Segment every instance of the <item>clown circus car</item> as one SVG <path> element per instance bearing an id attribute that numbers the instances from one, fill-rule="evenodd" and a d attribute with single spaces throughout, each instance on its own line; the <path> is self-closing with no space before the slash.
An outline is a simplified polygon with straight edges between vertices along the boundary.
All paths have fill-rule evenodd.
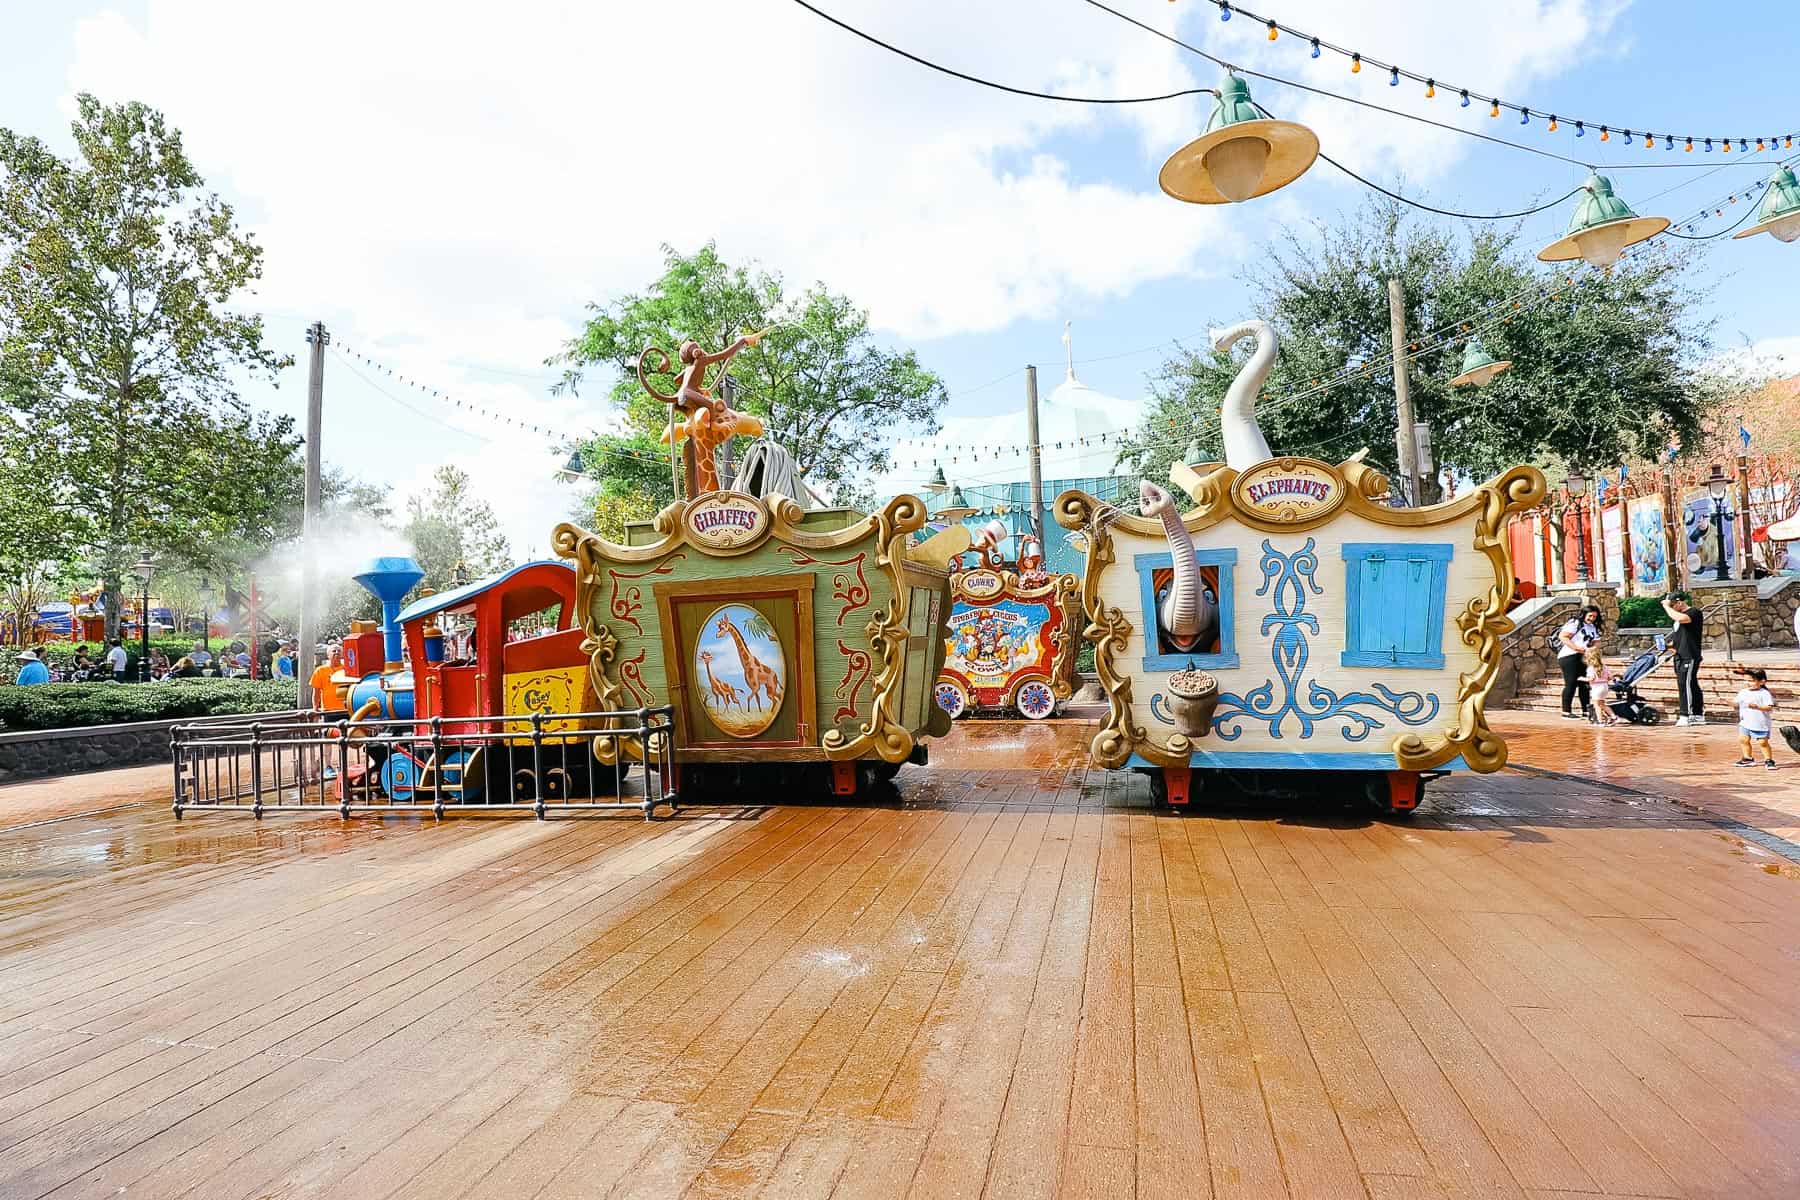
<path id="1" fill-rule="evenodd" d="M 1499 668 L 1512 576 L 1504 520 L 1543 498 L 1544 476 L 1533 467 L 1516 467 L 1451 502 L 1423 508 L 1389 507 L 1387 479 L 1355 457 L 1338 464 L 1272 454 L 1252 415 L 1254 398 L 1275 357 L 1275 334 L 1265 323 L 1253 320 L 1214 334 L 1220 349 L 1253 334 L 1257 347 L 1224 398 L 1221 413 L 1226 464 L 1174 465 L 1169 477 L 1194 505 L 1183 512 L 1171 491 L 1145 480 L 1133 514 L 1077 490 L 1056 500 L 1058 523 L 1087 534 L 1081 604 L 1110 713 L 1089 747 L 1095 766 L 1146 771 L 1157 799 L 1182 806 L 1195 792 L 1229 787 L 1250 794 L 1279 793 L 1302 781 L 1361 793 L 1392 812 L 1414 810 L 1428 778 L 1451 770 L 1496 771 L 1505 763 L 1506 745 L 1487 725 L 1483 705 Z"/>
<path id="2" fill-rule="evenodd" d="M 1008 709 L 1035 721 L 1052 716 L 1073 691 L 1077 642 L 1074 607 L 1077 582 L 1073 575 L 1044 573 L 1041 555 L 1026 549 L 1016 573 L 990 563 L 952 575 L 952 608 L 948 623 L 944 667 L 936 686 L 936 701 L 953 719 L 977 709 Z"/>

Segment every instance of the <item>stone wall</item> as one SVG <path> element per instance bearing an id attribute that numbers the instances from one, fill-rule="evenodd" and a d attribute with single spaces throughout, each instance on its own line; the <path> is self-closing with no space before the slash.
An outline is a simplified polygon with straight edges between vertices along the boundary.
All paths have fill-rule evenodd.
<path id="1" fill-rule="evenodd" d="M 1795 614 L 1800 607 L 1800 577 L 1778 577 L 1757 581 L 1763 642 L 1760 644 L 1771 647 L 1796 647 Z"/>
<path id="2" fill-rule="evenodd" d="M 1702 635 L 1704 648 L 1723 650 L 1727 645 L 1727 628 L 1729 624 L 1731 645 L 1739 649 L 1765 646 L 1761 609 L 1757 581 L 1729 580 L 1725 581 L 1695 581 L 1687 589 L 1695 605 L 1703 609 L 1704 621 Z"/>
<path id="3" fill-rule="evenodd" d="M 193 718 L 69 729 L 22 731 L 0 734 L 0 783 L 37 777 L 70 774 L 157 762 L 170 763 L 170 730 L 173 725 L 195 723 Z"/>
<path id="4" fill-rule="evenodd" d="M 1502 639 L 1502 660 L 1488 700 L 1497 703 L 1512 699 L 1522 690 L 1530 688 L 1555 671 L 1555 649 L 1550 642 L 1555 630 L 1580 611 L 1583 601 L 1574 596 L 1553 594 L 1531 598 L 1513 609 L 1510 613 L 1516 628 Z M 1613 611 L 1616 618 L 1616 597 Z"/>

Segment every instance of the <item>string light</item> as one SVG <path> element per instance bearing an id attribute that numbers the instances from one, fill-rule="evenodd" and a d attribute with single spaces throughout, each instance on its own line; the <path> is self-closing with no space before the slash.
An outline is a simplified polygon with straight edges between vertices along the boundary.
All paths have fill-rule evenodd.
<path id="1" fill-rule="evenodd" d="M 1724 153 L 1731 153 L 1731 139 L 1727 138 L 1723 140 L 1723 144 L 1722 148 Z"/>
<path id="2" fill-rule="evenodd" d="M 1610 140 L 1610 131 L 1608 127 L 1603 125 L 1601 128 L 1601 135 L 1600 139 L 1602 142 L 1606 142 Z"/>
<path id="3" fill-rule="evenodd" d="M 1630 129 L 1623 130 L 1623 140 L 1626 145 L 1632 145 L 1632 137 Z"/>
<path id="4" fill-rule="evenodd" d="M 1691 154 L 1694 148 L 1693 143 L 1693 139 L 1690 137 L 1686 139 L 1685 150 Z"/>
<path id="5" fill-rule="evenodd" d="M 1584 123 L 1578 120 L 1575 124 L 1576 136 L 1578 138 L 1585 137 Z"/>
<path id="6" fill-rule="evenodd" d="M 1519 124 L 1524 125 L 1529 124 L 1530 110 L 1526 108 L 1521 110 Z"/>
<path id="7" fill-rule="evenodd" d="M 1211 0 L 1219 8 L 1221 21 L 1229 21 L 1234 12 L 1242 13 L 1248 19 L 1259 22 L 1267 27 L 1269 40 L 1276 40 L 1280 30 L 1308 40 L 1312 59 L 1321 57 L 1322 49 L 1328 47 L 1351 58 L 1351 73 L 1360 73 L 1362 62 L 1361 52 L 1322 42 L 1322 38 L 1288 26 L 1282 26 L 1274 18 L 1264 16 L 1236 6 L 1229 0 Z M 1427 78 L 1395 65 L 1390 65 L 1390 86 L 1397 86 L 1401 75 L 1425 83 L 1427 99 L 1435 97 L 1435 77 Z M 1490 117 L 1499 117 L 1498 109 L 1505 107 L 1520 111 L 1524 123 L 1528 123 L 1529 107 L 1501 100 L 1497 97 L 1490 97 Z M 1782 143 L 1792 149 L 1792 133 L 1771 138 L 1754 140 L 1771 145 Z M 1747 152 L 1751 138 L 1733 138 L 1738 142 L 1740 150 Z M 1665 149 L 1673 149 L 1674 140 L 1678 135 L 1665 135 Z M 1459 88 L 1464 107 L 1468 106 L 1469 89 Z M 1582 122 L 1577 124 L 1577 136 L 1583 136 Z M 1611 140 L 1603 135 L 1603 140 Z"/>
<path id="8" fill-rule="evenodd" d="M 1558 128 L 1558 121 L 1555 114 L 1551 114 L 1549 119 L 1548 128 L 1548 132 L 1556 132 Z"/>
<path id="9" fill-rule="evenodd" d="M 1712 152 L 1713 147 L 1711 138 L 1704 138 L 1704 151 L 1708 153 Z"/>

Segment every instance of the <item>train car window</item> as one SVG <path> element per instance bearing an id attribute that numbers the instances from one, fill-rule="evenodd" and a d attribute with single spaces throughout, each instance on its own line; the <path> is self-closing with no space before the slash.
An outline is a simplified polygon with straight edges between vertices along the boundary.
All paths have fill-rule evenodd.
<path id="1" fill-rule="evenodd" d="M 1236 548 L 1198 549 L 1194 556 L 1203 599 L 1211 605 L 1218 621 L 1215 629 L 1209 621 L 1204 643 L 1185 648 L 1173 644 L 1160 625 L 1157 614 L 1174 580 L 1174 563 L 1171 554 L 1141 554 L 1134 557 L 1134 568 L 1139 576 L 1141 628 L 1147 632 L 1142 669 L 1155 672 L 1178 671 L 1191 665 L 1211 669 L 1233 668 L 1240 665 L 1234 623 Z"/>
<path id="2" fill-rule="evenodd" d="M 521 615 L 508 622 L 506 641 L 511 642 L 522 640 L 558 630 L 562 611 L 562 602 L 558 601 L 536 612 Z"/>
<path id="3" fill-rule="evenodd" d="M 1342 548 L 1346 569 L 1345 643 L 1340 662 L 1347 667 L 1438 669 L 1444 666 L 1443 633 L 1447 570 L 1455 549 L 1449 544 L 1423 543 L 1345 543 Z"/>

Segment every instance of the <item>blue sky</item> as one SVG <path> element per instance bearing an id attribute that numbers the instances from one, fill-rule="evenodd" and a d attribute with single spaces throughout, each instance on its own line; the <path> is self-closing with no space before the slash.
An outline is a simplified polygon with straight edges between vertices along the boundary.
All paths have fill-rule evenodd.
<path id="1" fill-rule="evenodd" d="M 4 2 L 7 36 L 0 48 L 0 110 L 7 125 L 63 145 L 74 91 L 156 104 L 186 133 L 192 156 L 270 250 L 260 296 L 276 344 L 303 359 L 305 324 L 324 318 L 338 340 L 437 390 L 550 433 L 508 427 L 335 357 L 328 361 L 326 458 L 408 493 L 441 462 L 461 462 L 502 514 L 519 555 L 543 552 L 572 495 L 551 477 L 554 441 L 605 424 L 598 398 L 550 397 L 542 359 L 579 327 L 584 304 L 643 286 L 667 243 L 686 250 L 714 237 L 729 259 L 757 258 L 799 285 L 818 278 L 869 306 L 884 339 L 911 346 L 952 385 L 951 416 L 1016 411 L 1026 362 L 1038 363 L 1047 389 L 1061 379 L 1065 320 L 1084 383 L 1132 400 L 1171 342 L 1250 314 L 1237 275 L 1283 228 L 1357 206 L 1364 193 L 1322 163 L 1294 186 L 1248 205 L 1196 209 L 1157 192 L 1156 169 L 1206 118 L 1198 101 L 1102 110 L 1002 96 L 926 72 L 827 26 L 787 0 L 668 0 L 655 4 L 314 3 L 306 14 L 215 0 Z M 1758 0 L 1716 14 L 1688 3 L 1500 0 L 1478 6 L 1368 0 L 1263 0 L 1258 10 L 1368 54 L 1532 106 L 1639 129 L 1751 134 L 1800 128 L 1789 6 Z M 1141 94 L 1216 83 L 1217 69 L 1075 0 L 890 3 L 818 0 L 819 6 L 926 57 L 1023 87 L 1099 95 Z M 1579 168 L 1255 81 L 1262 105 L 1315 126 L 1328 154 L 1443 206 L 1493 212 L 1521 208 L 1575 186 Z M 1497 120 L 1347 65 L 1193 0 L 1116 0 L 1116 7 L 1234 61 L 1564 153 L 1596 148 L 1509 115 Z M 1695 277 L 1721 341 L 1800 350 L 1792 287 L 1800 248 L 1762 238 L 1718 246 Z M 1640 212 L 1676 216 L 1767 176 L 1740 159 L 1628 148 L 1613 140 L 1606 162 L 1704 162 L 1706 169 L 1617 170 L 1617 190 Z M 299 368 L 252 400 L 297 414 L 305 387 Z M 1568 219 L 1562 208 L 1525 220 L 1528 242 L 1549 241 Z"/>

